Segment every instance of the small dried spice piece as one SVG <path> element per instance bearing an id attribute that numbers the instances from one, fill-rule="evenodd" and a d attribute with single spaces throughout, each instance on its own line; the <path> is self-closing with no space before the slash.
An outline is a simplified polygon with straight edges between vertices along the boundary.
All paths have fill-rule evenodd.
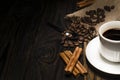
<path id="1" fill-rule="evenodd" d="M 67 17 L 66 20 L 70 22 L 69 23 L 67 26 L 66 30 L 63 32 L 62 33 L 62 39 L 61 44 L 65 47 L 73 47 L 77 46 L 81 44 L 83 44 L 83 42 L 87 42 L 91 40 L 92 39 L 97 36 L 97 34 L 96 30 L 94 26 L 101 22 L 104 22 L 105 20 L 106 15 L 105 17 L 105 11 L 109 12 L 116 7 L 113 5 L 111 6 L 104 6 L 103 10 L 102 8 L 98 8 L 95 10 L 90 10 L 86 11 L 86 15 L 82 17 L 72 16 L 74 17 Z"/>
<path id="2" fill-rule="evenodd" d="M 79 2 L 78 1 L 77 6 L 81 8 L 89 5 L 94 3 L 96 1 L 94 0 L 83 0 Z"/>

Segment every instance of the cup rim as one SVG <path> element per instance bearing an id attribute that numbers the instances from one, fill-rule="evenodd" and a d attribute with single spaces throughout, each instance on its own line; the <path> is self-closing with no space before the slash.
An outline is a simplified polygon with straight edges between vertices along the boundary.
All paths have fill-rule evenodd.
<path id="1" fill-rule="evenodd" d="M 120 25 L 120 21 L 111 21 L 107 22 L 100 26 L 99 31 L 98 32 L 101 37 L 105 40 L 109 42 L 116 43 L 120 43 L 120 40 L 112 40 L 107 38 L 103 36 L 103 34 L 105 31 L 103 33 L 101 32 L 103 27 L 104 27 L 109 24 L 116 23 Z M 109 29 L 110 29 L 110 28 L 109 27 Z M 112 28 L 111 27 L 111 29 L 112 29 Z"/>

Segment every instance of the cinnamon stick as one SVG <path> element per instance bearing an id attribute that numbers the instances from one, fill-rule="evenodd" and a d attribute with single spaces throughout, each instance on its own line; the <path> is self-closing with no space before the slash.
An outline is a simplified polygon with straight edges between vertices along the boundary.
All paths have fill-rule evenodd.
<path id="1" fill-rule="evenodd" d="M 71 56 L 70 60 L 65 69 L 66 72 L 72 72 L 74 67 L 75 66 L 77 61 L 79 57 L 81 52 L 82 52 L 82 48 L 76 47 L 74 51 L 72 56 Z"/>
<path id="2" fill-rule="evenodd" d="M 69 62 L 69 58 L 63 53 L 65 52 L 61 52 L 60 55 L 67 65 Z M 75 67 L 74 66 L 73 71 L 74 76 L 76 76 L 80 73 L 78 69 Z"/>
<path id="3" fill-rule="evenodd" d="M 95 0 L 83 0 L 85 1 L 81 1 L 76 4 L 80 7 L 84 7 L 94 3 Z"/>
<path id="4" fill-rule="evenodd" d="M 77 62 L 75 66 L 80 72 L 82 74 L 87 73 L 87 71 L 83 65 L 78 61 Z M 72 55 L 72 52 L 68 50 L 67 50 L 63 52 L 67 55 L 65 56 L 68 56 L 69 59 Z"/>

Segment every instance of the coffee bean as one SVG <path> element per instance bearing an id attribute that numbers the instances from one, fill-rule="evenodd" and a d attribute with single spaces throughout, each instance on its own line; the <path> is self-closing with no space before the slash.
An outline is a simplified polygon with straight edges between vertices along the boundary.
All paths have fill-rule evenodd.
<path id="1" fill-rule="evenodd" d="M 73 45 L 72 41 L 68 40 L 68 44 L 71 45 Z"/>
<path id="2" fill-rule="evenodd" d="M 75 47 L 76 46 L 79 45 L 79 42 L 75 41 L 77 42 L 74 42 Z"/>
<path id="3" fill-rule="evenodd" d="M 105 11 L 103 9 L 99 8 L 97 8 L 97 15 L 100 16 L 105 14 Z"/>
<path id="4" fill-rule="evenodd" d="M 88 13 L 89 16 L 92 16 L 97 13 L 96 12 L 95 10 L 89 10 Z"/>
<path id="5" fill-rule="evenodd" d="M 62 45 L 66 47 L 70 46 L 66 43 L 64 44 Z"/>
<path id="6" fill-rule="evenodd" d="M 109 6 L 104 6 L 104 9 L 109 12 L 111 11 L 111 7 Z"/>
<path id="7" fill-rule="evenodd" d="M 111 9 L 114 9 L 116 7 L 113 5 L 112 4 Z"/>

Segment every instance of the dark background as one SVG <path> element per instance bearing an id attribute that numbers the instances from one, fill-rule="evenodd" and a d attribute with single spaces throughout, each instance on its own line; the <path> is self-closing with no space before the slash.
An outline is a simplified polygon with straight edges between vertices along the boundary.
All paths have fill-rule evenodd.
<path id="1" fill-rule="evenodd" d="M 48 22 L 52 24 L 57 26 L 59 29 L 63 30 L 65 29 L 64 18 L 66 14 L 71 13 L 77 10 L 76 3 L 79 0 L 38 0 L 40 1 L 32 0 L 26 0 L 22 1 L 18 0 L 5 0 L 0 2 L 0 80 L 75 80 L 74 76 L 68 76 L 64 71 L 65 64 L 61 58 L 59 56 L 59 51 L 60 53 L 63 49 L 62 45 L 60 43 L 61 37 L 61 33 L 57 31 L 48 24 Z M 81 80 L 83 78 L 78 78 L 76 79 Z"/>

